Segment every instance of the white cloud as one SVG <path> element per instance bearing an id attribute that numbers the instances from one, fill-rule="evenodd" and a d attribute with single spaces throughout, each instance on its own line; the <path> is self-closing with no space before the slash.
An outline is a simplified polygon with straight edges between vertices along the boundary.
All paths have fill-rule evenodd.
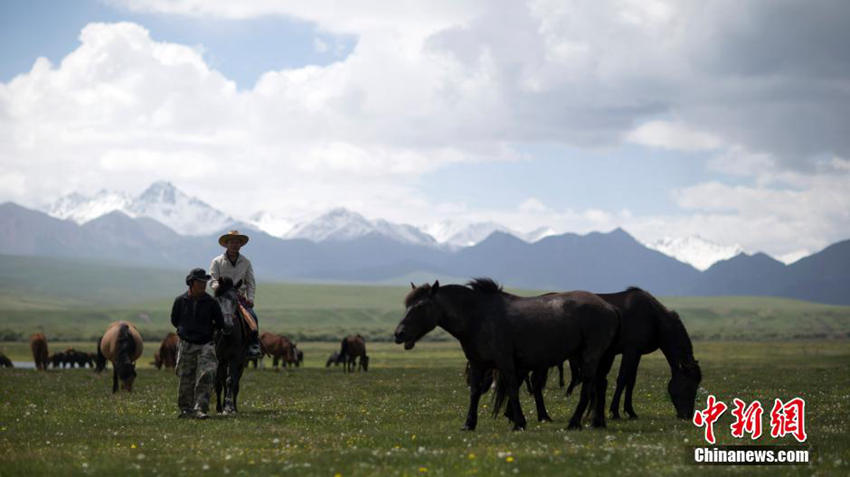
<path id="1" fill-rule="evenodd" d="M 723 146 L 722 140 L 708 133 L 694 130 L 682 124 L 668 121 L 650 121 L 645 123 L 628 133 L 627 138 L 630 142 L 652 147 L 684 151 L 715 150 Z"/>
<path id="2" fill-rule="evenodd" d="M 318 42 L 323 33 L 352 35 L 357 43 L 346 57 L 328 65 L 265 72 L 252 90 L 238 91 L 234 82 L 209 66 L 198 48 L 153 40 L 143 27 L 129 23 L 88 25 L 80 34 L 80 45 L 57 65 L 40 58 L 29 71 L 0 86 L 0 159 L 4 168 L 1 198 L 27 203 L 73 191 L 107 186 L 135 192 L 156 179 L 177 177 L 177 185 L 233 215 L 262 208 L 304 212 L 343 204 L 374 216 L 415 223 L 451 215 L 486 215 L 523 231 L 546 224 L 566 232 L 631 226 L 647 235 L 660 228 L 681 227 L 722 243 L 736 242 L 782 253 L 811 248 L 843 231 L 847 201 L 846 160 L 837 158 L 827 172 L 811 169 L 812 156 L 850 157 L 847 43 L 824 41 L 845 36 L 847 29 L 835 23 L 848 3 L 806 8 L 783 2 L 687 2 L 647 1 L 419 2 L 339 2 L 114 0 L 132 10 L 178 15 L 241 19 L 278 14 L 314 23 Z M 526 144 L 617 147 L 624 141 L 679 151 L 718 151 L 709 167 L 739 179 L 754 178 L 756 185 L 701 184 L 676 192 L 676 199 L 688 216 L 642 217 L 623 212 L 555 210 L 533 201 L 503 213 L 421 196 L 416 189 L 422 174 L 453 163 L 527 159 L 514 149 Z M 223 187 L 221 178 L 243 187 Z"/>

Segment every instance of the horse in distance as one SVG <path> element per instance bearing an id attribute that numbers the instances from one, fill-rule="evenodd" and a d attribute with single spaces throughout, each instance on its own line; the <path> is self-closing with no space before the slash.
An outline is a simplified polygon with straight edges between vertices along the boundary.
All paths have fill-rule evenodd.
<path id="1" fill-rule="evenodd" d="M 35 333 L 30 338 L 30 348 L 33 355 L 35 366 L 37 370 L 47 370 L 49 362 L 48 346 L 46 336 L 42 333 Z"/>
<path id="2" fill-rule="evenodd" d="M 337 360 L 344 365 L 344 373 L 352 372 L 356 369 L 368 372 L 369 358 L 366 352 L 365 338 L 359 334 L 346 336 L 341 342 L 341 345 Z"/>
<path id="3" fill-rule="evenodd" d="M 111 324 L 102 336 L 99 347 L 100 353 L 113 364 L 113 385 L 112 392 L 117 393 L 120 381 L 121 389 L 131 392 L 136 377 L 135 362 L 141 356 L 143 349 L 143 342 L 140 334 L 132 323 L 124 321 L 116 321 Z"/>
<path id="4" fill-rule="evenodd" d="M 524 375 L 531 371 L 540 373 L 568 359 L 580 359 L 584 368 L 581 397 L 569 424 L 570 429 L 580 429 L 582 416 L 593 394 L 602 398 L 596 400 L 593 423 L 594 427 L 605 427 L 604 398 L 605 378 L 613 360 L 611 347 L 619 332 L 619 312 L 592 293 L 581 291 L 543 295 L 535 297 L 521 297 L 504 292 L 498 284 L 489 279 L 476 279 L 466 285 L 449 285 L 441 287 L 438 280 L 432 285 L 414 286 L 405 299 L 406 312 L 395 332 L 395 343 L 404 344 L 404 349 L 412 349 L 416 342 L 438 325 L 460 341 L 464 353 L 470 364 L 470 404 L 463 430 L 472 430 L 476 428 L 478 404 L 483 390 L 484 375 L 490 368 L 499 371 L 493 414 L 497 414 L 507 398 L 507 414 L 514 423 L 514 430 L 525 429 L 526 423 L 518 398 L 519 385 Z M 540 387 L 534 386 L 535 399 L 541 392 Z"/>

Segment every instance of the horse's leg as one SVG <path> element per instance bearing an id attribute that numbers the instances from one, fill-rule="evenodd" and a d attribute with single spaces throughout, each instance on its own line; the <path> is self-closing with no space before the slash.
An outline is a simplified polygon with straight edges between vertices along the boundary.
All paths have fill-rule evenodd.
<path id="1" fill-rule="evenodd" d="M 622 355 L 615 388 L 609 410 L 610 410 L 612 419 L 620 419 L 619 406 L 622 393 L 625 388 L 626 378 L 626 371 L 631 365 L 633 354 L 631 351 L 624 351 Z"/>
<path id="2" fill-rule="evenodd" d="M 486 384 L 487 390 L 492 383 L 492 379 L 489 380 L 485 379 L 485 370 L 478 366 L 470 364 L 469 369 L 470 401 L 466 421 L 461 430 L 473 431 L 477 425 L 479 400 Z"/>
<path id="3" fill-rule="evenodd" d="M 231 364 L 229 369 L 232 381 L 232 404 L 234 412 L 238 412 L 237 398 L 239 391 L 239 382 L 241 378 L 242 372 L 244 368 L 242 364 L 234 360 Z"/>
<path id="4" fill-rule="evenodd" d="M 595 407 L 592 425 L 597 428 L 606 427 L 605 420 L 605 411 L 604 407 L 606 395 L 607 381 L 607 375 L 611 368 L 615 357 L 614 353 L 606 353 L 600 360 L 594 381 L 595 388 L 594 389 L 595 399 L 594 403 Z"/>
<path id="5" fill-rule="evenodd" d="M 591 356 L 586 349 L 580 359 L 582 360 L 581 369 L 581 377 L 582 383 L 579 401 L 572 417 L 569 422 L 568 429 L 581 429 L 581 419 L 592 397 L 594 382 L 596 376 L 597 360 L 595 356 Z"/>
<path id="6" fill-rule="evenodd" d="M 548 368 L 543 368 L 532 372 L 531 377 L 533 391 L 537 412 L 538 422 L 551 422 L 552 420 L 545 407 L 543 396 L 543 390 L 547 381 L 548 375 Z"/>
<path id="7" fill-rule="evenodd" d="M 564 377 L 563 361 L 557 365 L 557 367 L 559 374 L 559 387 L 562 388 L 565 386 Z"/>
<path id="8" fill-rule="evenodd" d="M 575 387 L 581 382 L 581 369 L 578 360 L 574 358 L 569 360 L 570 369 L 571 373 L 571 377 L 566 393 L 567 396 L 570 396 Z"/>
<path id="9" fill-rule="evenodd" d="M 113 362 L 113 385 L 112 392 L 113 394 L 117 392 L 118 388 L 117 368 Z"/>
<path id="10" fill-rule="evenodd" d="M 527 423 L 522 410 L 519 398 L 519 388 L 521 383 L 519 382 L 517 374 L 511 367 L 500 377 L 506 379 L 506 387 L 508 394 L 508 405 L 512 411 L 510 412 L 514 425 L 513 430 L 524 430 Z"/>
<path id="11" fill-rule="evenodd" d="M 214 382 L 214 386 L 216 395 L 216 412 L 220 414 L 223 410 L 222 401 L 222 393 L 224 385 L 224 381 L 226 374 L 225 369 L 225 365 L 223 360 L 219 359 L 217 362 L 216 374 Z"/>
<path id="12" fill-rule="evenodd" d="M 639 363 L 641 359 L 641 354 L 637 353 L 634 359 L 633 365 L 628 371 L 626 378 L 626 385 L 624 409 L 631 419 L 635 419 L 638 417 L 633 408 L 632 401 L 632 394 L 636 381 L 636 377 Z"/>

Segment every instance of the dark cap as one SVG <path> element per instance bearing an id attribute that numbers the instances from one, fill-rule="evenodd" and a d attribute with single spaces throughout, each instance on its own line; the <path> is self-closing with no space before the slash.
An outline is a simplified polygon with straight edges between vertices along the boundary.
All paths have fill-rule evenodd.
<path id="1" fill-rule="evenodd" d="M 195 280 L 203 281 L 205 282 L 211 279 L 211 275 L 207 274 L 203 268 L 193 268 L 186 277 L 185 281 L 187 285 L 191 285 L 191 282 Z"/>

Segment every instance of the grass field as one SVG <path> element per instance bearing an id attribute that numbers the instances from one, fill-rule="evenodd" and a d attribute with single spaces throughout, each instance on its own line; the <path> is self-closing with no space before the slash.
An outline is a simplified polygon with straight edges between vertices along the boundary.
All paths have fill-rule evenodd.
<path id="1" fill-rule="evenodd" d="M 403 312 L 402 301 L 409 288 L 388 286 L 260 283 L 257 294 L 258 310 L 262 328 L 289 335 L 297 340 L 332 341 L 352 332 L 361 333 L 372 341 L 389 339 Z M 773 297 L 722 297 L 702 298 L 662 297 L 663 302 L 680 313 L 692 337 L 696 339 L 727 340 L 731 339 L 764 340 L 850 338 L 850 307 L 825 305 Z M 52 340 L 93 340 L 102 333 L 111 321 L 122 319 L 134 322 L 148 341 L 159 339 L 172 329 L 169 319 L 172 297 L 132 303 L 133 295 L 124 296 L 125 303 L 112 304 L 82 303 L 77 299 L 47 294 L 13 292 L 0 290 L 0 340 L 25 340 L 33 332 L 42 331 Z M 428 339 L 448 339 L 444 333 L 435 332 Z M 537 292 L 511 290 L 522 295 L 531 295 Z M 182 291 L 175 288 L 174 295 Z"/>
<path id="2" fill-rule="evenodd" d="M 523 405 L 530 420 L 527 432 L 511 432 L 507 420 L 488 417 L 489 400 L 484 398 L 477 432 L 460 432 L 468 397 L 462 374 L 464 360 L 456 343 L 421 343 L 411 352 L 387 343 L 370 343 L 371 371 L 345 376 L 339 368 L 324 369 L 324 359 L 337 345 L 333 343 L 303 343 L 307 366 L 289 371 L 248 370 L 243 381 L 241 412 L 237 417 L 215 417 L 207 421 L 176 420 L 176 378 L 172 372 L 140 369 L 134 394 L 111 395 L 111 373 L 96 375 L 91 370 L 37 371 L 0 368 L 0 475 L 138 474 L 215 474 L 280 475 L 547 475 L 580 474 L 665 475 L 726 473 L 847 475 L 850 470 L 850 426 L 846 417 L 850 407 L 850 348 L 845 341 L 796 341 L 792 342 L 696 342 L 695 351 L 705 375 L 697 403 L 703 406 L 708 392 L 731 404 L 732 398 L 759 399 L 766 407 L 775 398 L 804 397 L 807 403 L 806 426 L 814 461 L 811 465 L 759 467 L 710 467 L 687 464 L 688 446 L 701 444 L 703 431 L 675 418 L 665 394 L 668 370 L 659 352 L 643 359 L 634 401 L 640 418 L 633 421 L 609 421 L 607 429 L 563 430 L 577 398 L 564 398 L 551 376 L 546 398 L 554 423 L 536 424 L 531 398 L 523 391 Z M 727 430 L 731 420 L 727 411 L 715 427 L 720 444 L 736 443 Z M 20 342 L 2 345 L 13 357 L 25 352 Z M 774 440 L 762 436 L 757 444 L 792 444 L 794 439 Z"/>

